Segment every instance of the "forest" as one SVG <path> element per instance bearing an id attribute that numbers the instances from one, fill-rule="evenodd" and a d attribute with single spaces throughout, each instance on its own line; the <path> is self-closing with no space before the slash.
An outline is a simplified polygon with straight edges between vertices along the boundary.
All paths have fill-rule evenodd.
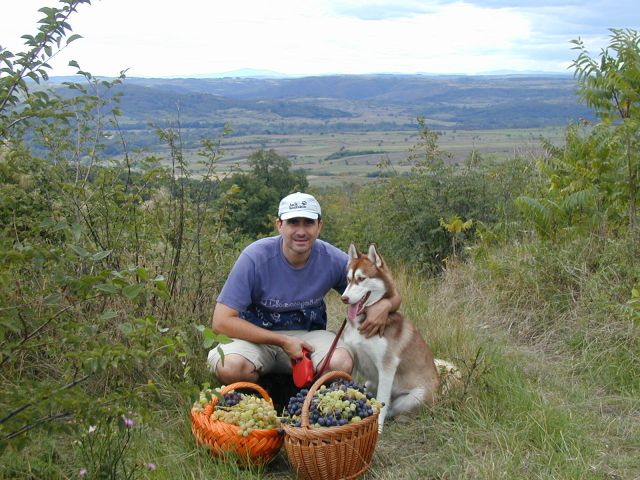
<path id="1" fill-rule="evenodd" d="M 325 223 L 322 238 L 345 250 L 352 241 L 363 250 L 374 242 L 391 267 L 403 298 L 402 309 L 428 340 L 436 357 L 449 359 L 460 367 L 462 386 L 433 407 L 386 426 L 365 479 L 438 478 L 634 479 L 640 477 L 640 229 L 638 222 L 640 147 L 640 32 L 628 29 L 610 29 L 608 47 L 593 57 L 579 39 L 574 40 L 574 100 L 588 113 L 565 124 L 562 145 L 542 139 L 540 153 L 497 160 L 473 153 L 458 163 L 439 144 L 440 133 L 416 110 L 414 143 L 406 152 L 407 172 L 399 173 L 393 163 L 380 161 L 379 173 L 364 184 L 310 186 L 307 176 L 275 149 L 259 149 L 248 156 L 245 170 L 219 173 L 227 127 L 198 143 L 196 159 L 185 155 L 180 124 L 158 125 L 152 131 L 163 148 L 160 153 L 138 155 L 131 148 L 122 108 L 128 102 L 127 78 L 99 79 L 74 62 L 78 75 L 48 89 L 49 60 L 68 43 L 81 40 L 71 29 L 77 6 L 90 0 L 61 0 L 57 8 L 43 7 L 36 33 L 24 36 L 24 52 L 0 49 L 0 479 L 135 478 L 295 478 L 283 452 L 267 467 L 246 468 L 214 458 L 194 442 L 188 412 L 202 387 L 217 384 L 206 363 L 207 351 L 225 340 L 209 326 L 216 298 L 238 253 L 254 239 L 274 234 L 275 211 L 280 197 L 297 190 L 310 191 L 321 201 Z M 331 328 L 337 328 L 345 314 L 338 295 L 328 298 Z M 291 78 L 277 87 L 290 92 L 301 81 Z M 106 149 L 110 141 L 118 142 L 118 152 Z"/>

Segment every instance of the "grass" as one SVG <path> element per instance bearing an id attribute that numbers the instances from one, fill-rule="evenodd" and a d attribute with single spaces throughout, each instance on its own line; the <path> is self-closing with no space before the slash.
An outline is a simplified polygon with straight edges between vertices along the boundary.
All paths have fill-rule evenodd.
<path id="1" fill-rule="evenodd" d="M 452 266 L 442 279 L 426 282 L 407 272 L 397 271 L 397 282 L 403 294 L 403 311 L 414 321 L 431 345 L 435 355 L 456 362 L 463 371 L 465 386 L 430 410 L 424 410 L 408 420 L 390 422 L 379 440 L 374 462 L 364 479 L 463 479 L 470 478 L 493 479 L 631 479 L 640 476 L 638 401 L 631 393 L 614 392 L 600 381 L 600 372 L 576 368 L 573 351 L 559 348 L 565 333 L 559 328 L 548 334 L 557 337 L 552 346 L 540 343 L 538 337 L 529 342 L 505 329 L 512 312 L 504 308 L 484 267 L 474 264 Z M 292 478 L 283 454 L 263 472 L 230 472 L 227 467 L 216 464 L 201 453 L 193 453 L 198 473 L 191 478 Z M 331 295 L 329 308 L 334 329 L 345 313 L 337 295 Z M 188 424 L 174 425 L 184 449 L 190 444 Z M 179 474 L 184 478 L 194 471 L 185 469 Z M 530 303 L 527 308 L 536 310 Z"/>
<path id="2" fill-rule="evenodd" d="M 574 244 L 556 250 L 554 284 L 531 294 L 544 271 L 533 268 L 522 250 L 505 248 L 466 264 L 451 262 L 441 279 L 425 280 L 406 270 L 396 269 L 396 280 L 403 297 L 403 310 L 429 342 L 436 357 L 454 361 L 463 373 L 464 385 L 431 409 L 425 409 L 406 419 L 390 421 L 378 442 L 373 464 L 363 479 L 640 479 L 640 401 L 637 384 L 637 332 L 623 332 L 624 319 L 610 319 L 607 326 L 598 320 L 617 294 L 616 283 L 624 273 L 612 277 L 607 268 L 579 270 L 580 261 L 617 260 L 627 248 L 619 244 L 608 251 L 595 246 L 588 252 Z M 152 461 L 159 467 L 154 471 L 141 470 L 143 478 L 164 479 L 294 479 L 283 451 L 264 469 L 247 470 L 212 458 L 206 450 L 195 447 L 188 417 L 189 395 L 172 391 L 170 384 L 165 386 L 161 409 L 146 422 L 146 434 L 137 440 L 134 453 L 142 461 Z M 76 464 L 62 453 L 68 448 L 45 439 L 13 460 L 25 461 L 20 478 L 75 478 L 71 465 Z M 330 326 L 335 329 L 345 314 L 337 293 L 329 295 Z M 627 267 L 629 276 L 638 269 L 637 265 Z M 603 288 L 613 292 L 603 301 Z M 34 457 L 41 463 L 34 469 Z M 49 468 L 52 475 L 42 475 Z"/>

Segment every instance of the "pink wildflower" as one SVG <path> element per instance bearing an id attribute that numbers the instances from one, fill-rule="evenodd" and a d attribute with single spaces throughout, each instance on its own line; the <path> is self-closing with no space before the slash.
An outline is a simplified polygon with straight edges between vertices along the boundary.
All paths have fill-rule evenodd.
<path id="1" fill-rule="evenodd" d="M 85 468 L 81 468 L 78 473 L 80 477 L 84 477 L 87 473 L 87 470 Z"/>
<path id="2" fill-rule="evenodd" d="M 131 428 L 134 426 L 134 422 L 133 419 L 127 417 L 123 415 L 122 414 L 123 421 L 126 428 Z"/>

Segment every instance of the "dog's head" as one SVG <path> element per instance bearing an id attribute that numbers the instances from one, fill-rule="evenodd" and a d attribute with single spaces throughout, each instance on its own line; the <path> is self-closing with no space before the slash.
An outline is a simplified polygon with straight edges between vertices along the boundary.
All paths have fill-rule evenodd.
<path id="1" fill-rule="evenodd" d="M 347 317 L 351 320 L 355 320 L 363 311 L 367 307 L 374 304 L 384 297 L 388 295 L 388 278 L 385 263 L 374 244 L 370 245 L 367 256 L 358 252 L 353 242 L 348 250 L 349 260 L 347 272 L 348 285 L 341 297 L 343 302 L 348 305 Z"/>

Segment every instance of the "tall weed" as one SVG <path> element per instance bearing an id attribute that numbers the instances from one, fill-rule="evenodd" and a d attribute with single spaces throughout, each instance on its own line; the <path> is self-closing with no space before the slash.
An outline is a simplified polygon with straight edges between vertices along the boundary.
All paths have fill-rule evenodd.
<path id="1" fill-rule="evenodd" d="M 630 393 L 639 391 L 640 385 L 637 375 L 633 374 L 640 366 L 640 341 L 637 327 L 624 306 L 631 297 L 632 289 L 640 277 L 640 263 L 632 253 L 638 248 L 630 238 L 615 239 L 587 236 L 556 242 L 537 240 L 504 247 L 499 253 L 482 261 L 482 273 L 498 292 L 497 298 L 507 314 L 503 320 L 505 326 L 523 342 L 541 345 L 548 352 L 560 352 L 573 355 L 575 371 L 585 375 L 610 390 Z"/>

